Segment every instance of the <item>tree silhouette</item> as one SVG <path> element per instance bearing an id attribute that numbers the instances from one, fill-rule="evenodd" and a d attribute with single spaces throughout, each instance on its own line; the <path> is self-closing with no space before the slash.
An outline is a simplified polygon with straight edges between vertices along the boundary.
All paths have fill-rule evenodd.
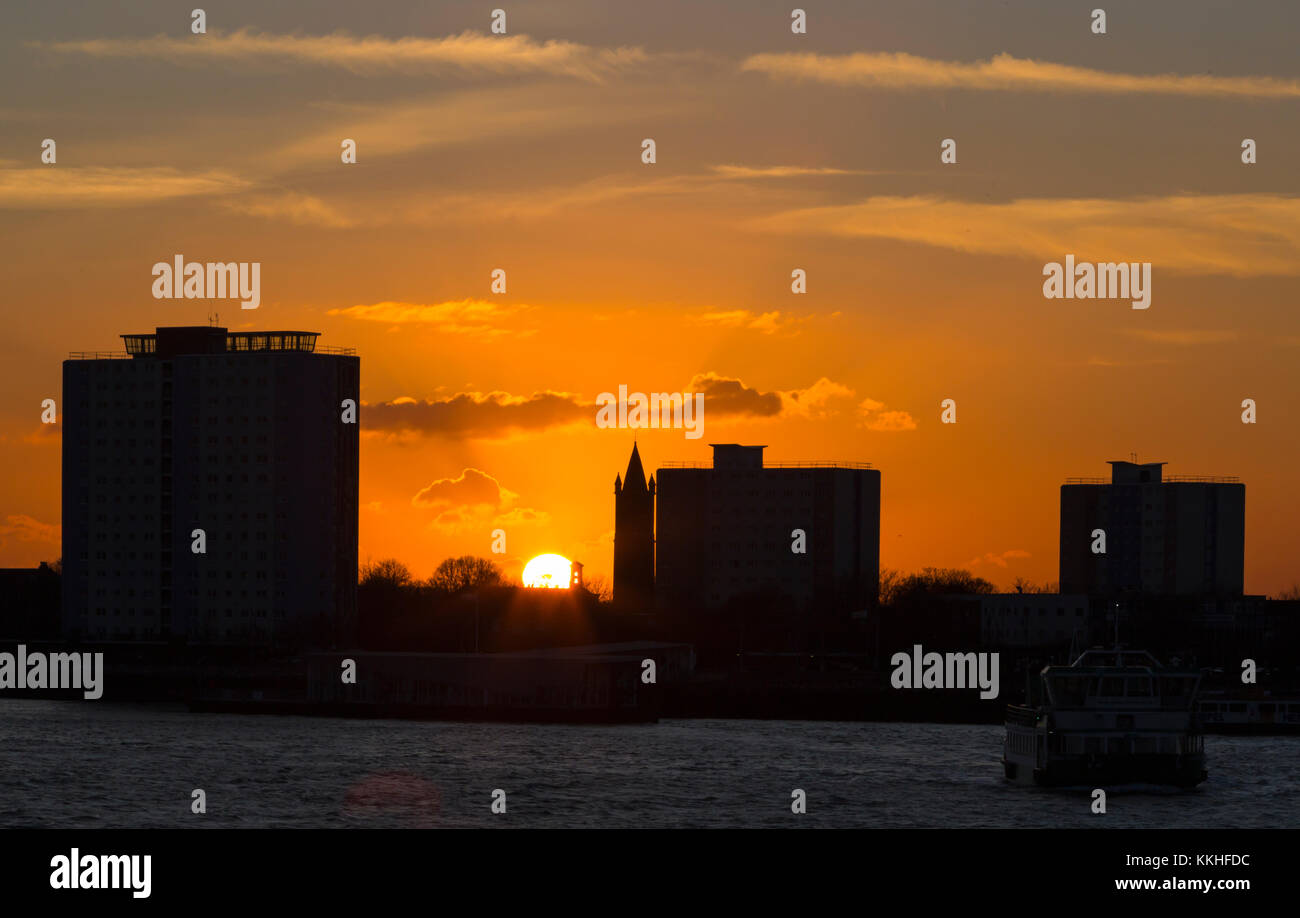
<path id="1" fill-rule="evenodd" d="M 612 586 L 604 575 L 595 574 L 585 578 L 583 585 L 588 591 L 597 596 L 601 602 L 608 602 L 612 601 Z"/>
<path id="2" fill-rule="evenodd" d="M 881 604 L 897 608 L 917 605 L 929 598 L 950 594 L 989 594 L 998 592 L 994 584 L 963 569 L 925 567 L 920 573 L 903 576 L 894 571 L 882 572 Z"/>
<path id="3" fill-rule="evenodd" d="M 428 581 L 428 586 L 434 590 L 446 594 L 454 594 L 470 589 L 504 585 L 506 581 L 501 568 L 494 562 L 489 559 L 468 555 L 442 560 Z"/>
<path id="4" fill-rule="evenodd" d="M 1059 588 L 1058 584 L 1054 582 L 1050 582 L 1039 584 L 1022 577 L 1017 577 L 1013 584 L 1015 592 L 1023 594 L 1042 594 L 1055 593 L 1059 592 Z"/>
<path id="5" fill-rule="evenodd" d="M 409 569 L 402 562 L 391 558 L 372 563 L 368 560 L 362 564 L 359 573 L 359 587 L 371 590 L 389 590 L 394 591 L 413 585 L 414 581 Z"/>

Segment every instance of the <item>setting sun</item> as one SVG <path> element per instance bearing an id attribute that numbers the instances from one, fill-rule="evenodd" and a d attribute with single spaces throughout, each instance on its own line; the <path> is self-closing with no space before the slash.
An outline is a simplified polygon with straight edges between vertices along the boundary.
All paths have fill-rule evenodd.
<path id="1" fill-rule="evenodd" d="M 535 557 L 527 563 L 522 574 L 522 580 L 525 587 L 536 588 L 569 588 L 571 580 L 571 561 L 558 554 L 549 553 Z"/>

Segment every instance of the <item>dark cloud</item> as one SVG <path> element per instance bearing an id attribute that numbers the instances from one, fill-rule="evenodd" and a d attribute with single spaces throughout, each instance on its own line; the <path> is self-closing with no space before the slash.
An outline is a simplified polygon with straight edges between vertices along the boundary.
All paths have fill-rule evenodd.
<path id="1" fill-rule="evenodd" d="M 567 393 L 541 392 L 526 396 L 512 396 L 504 392 L 485 393 L 460 393 L 447 399 L 427 400 L 402 399 L 365 406 L 361 417 L 365 429 L 391 431 L 415 431 L 432 435 L 483 437 L 502 436 L 514 431 L 538 430 L 585 421 L 594 423 L 595 406 Z"/>
<path id="2" fill-rule="evenodd" d="M 740 379 L 723 377 L 713 373 L 696 374 L 689 386 L 691 392 L 702 392 L 705 396 L 706 410 L 710 416 L 727 415 L 752 415 L 766 417 L 780 415 L 784 403 L 778 392 L 764 392 L 745 386 Z"/>

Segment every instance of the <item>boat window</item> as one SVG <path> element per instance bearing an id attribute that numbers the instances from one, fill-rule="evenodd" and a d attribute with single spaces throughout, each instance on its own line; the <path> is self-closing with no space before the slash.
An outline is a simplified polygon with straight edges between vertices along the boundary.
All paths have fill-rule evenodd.
<path id="1" fill-rule="evenodd" d="M 1246 707 L 1244 703 L 1233 703 L 1228 706 L 1228 711 L 1236 713 L 1240 713 L 1245 711 Z"/>
<path id="2" fill-rule="evenodd" d="M 1099 695 L 1105 697 L 1122 697 L 1124 693 L 1123 688 L 1124 680 L 1119 677 L 1104 677 L 1100 681 Z"/>
<path id="3" fill-rule="evenodd" d="M 1261 714 L 1272 714 L 1275 710 L 1275 705 L 1272 703 L 1261 703 L 1259 706 L 1259 710 Z"/>
<path id="4" fill-rule="evenodd" d="M 1054 703 L 1059 706 L 1068 707 L 1072 706 L 1076 707 L 1084 704 L 1087 694 L 1087 677 L 1079 676 L 1060 676 L 1051 680 L 1052 695 Z"/>
<path id="5" fill-rule="evenodd" d="M 1127 691 L 1126 693 L 1128 697 L 1152 697 L 1151 679 L 1147 677 L 1135 677 L 1127 679 Z"/>
<path id="6" fill-rule="evenodd" d="M 1191 693 L 1194 685 L 1194 678 L 1170 676 L 1160 678 L 1160 693 L 1165 700 L 1174 700 L 1183 699 Z"/>

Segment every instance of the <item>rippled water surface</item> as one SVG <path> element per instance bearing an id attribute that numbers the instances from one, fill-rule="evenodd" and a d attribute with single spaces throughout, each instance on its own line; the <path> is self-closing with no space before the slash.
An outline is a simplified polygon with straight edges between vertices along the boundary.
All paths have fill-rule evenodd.
<path id="1" fill-rule="evenodd" d="M 1028 788 L 1005 783 L 1000 763 L 1000 726 L 672 719 L 655 725 L 591 726 L 432 723 L 243 715 L 197 715 L 178 709 L 7 699 L 0 704 L 0 826 L 89 827 L 215 826 L 344 827 L 528 826 L 533 827 L 814 826 L 862 827 L 1031 826 L 1300 827 L 1300 737 L 1206 737 L 1210 779 L 1195 792 L 1142 788 L 1112 791 L 1106 816 L 1091 815 L 1088 792 Z M 791 790 L 807 792 L 808 814 L 791 815 Z M 190 814 L 191 791 L 206 791 L 207 814 Z M 507 814 L 491 814 L 492 790 L 506 790 Z"/>

